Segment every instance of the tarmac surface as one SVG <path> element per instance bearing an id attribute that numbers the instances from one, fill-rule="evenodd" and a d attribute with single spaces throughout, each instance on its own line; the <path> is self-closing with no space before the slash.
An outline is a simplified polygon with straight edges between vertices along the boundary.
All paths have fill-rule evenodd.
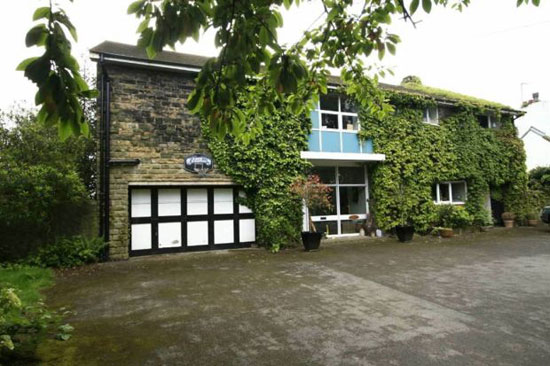
<path id="1" fill-rule="evenodd" d="M 320 251 L 308 253 L 295 248 L 275 254 L 259 249 L 154 256 L 96 265 L 60 274 L 54 287 L 46 293 L 49 306 L 69 308 L 73 313 L 66 319 L 76 330 L 68 342 L 49 341 L 40 346 L 39 355 L 45 365 L 447 365 L 550 365 L 550 230 L 542 226 L 538 228 L 495 229 L 487 233 L 467 234 L 452 238 L 416 237 L 412 243 L 402 244 L 391 238 L 335 241 L 325 241 Z"/>

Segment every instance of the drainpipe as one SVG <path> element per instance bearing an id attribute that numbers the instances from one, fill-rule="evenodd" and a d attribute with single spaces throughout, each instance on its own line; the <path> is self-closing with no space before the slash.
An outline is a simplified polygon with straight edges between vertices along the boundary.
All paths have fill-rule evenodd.
<path id="1" fill-rule="evenodd" d="M 100 189 L 102 194 L 102 199 L 100 203 L 100 208 L 101 214 L 100 219 L 100 234 L 103 238 L 105 242 L 109 242 L 110 226 L 110 207 L 109 203 L 110 199 L 110 172 L 109 168 L 110 152 L 110 81 L 104 63 L 104 55 L 101 53 L 99 62 L 101 66 L 101 116 L 102 120 L 101 123 L 100 146 L 101 150 L 100 167 L 102 174 L 100 185 Z"/>

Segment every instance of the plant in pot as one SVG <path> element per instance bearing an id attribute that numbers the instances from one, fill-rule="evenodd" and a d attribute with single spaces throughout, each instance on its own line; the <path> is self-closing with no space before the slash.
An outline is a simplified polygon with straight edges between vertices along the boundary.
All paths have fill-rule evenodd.
<path id="1" fill-rule="evenodd" d="M 291 192 L 300 197 L 307 209 L 306 212 L 307 220 L 309 227 L 309 231 L 303 231 L 301 234 L 303 244 L 306 251 L 314 250 L 319 248 L 323 232 L 318 232 L 311 217 L 311 212 L 315 210 L 330 209 L 332 206 L 330 198 L 332 188 L 322 183 L 318 175 L 309 175 L 307 179 L 303 177 L 299 177 L 294 181 L 290 187 Z"/>
<path id="2" fill-rule="evenodd" d="M 538 214 L 535 212 L 531 212 L 527 214 L 527 220 L 528 226 L 535 227 L 538 225 Z"/>
<path id="3" fill-rule="evenodd" d="M 461 206 L 451 205 L 440 205 L 438 210 L 439 218 L 439 233 L 441 237 L 446 238 L 451 238 L 454 234 L 454 229 L 463 229 L 471 225 L 472 225 L 474 218 L 469 214 L 465 208 Z"/>
<path id="4" fill-rule="evenodd" d="M 515 214 L 511 212 L 503 212 L 501 216 L 502 219 L 504 223 L 505 228 L 513 228 L 514 226 Z"/>

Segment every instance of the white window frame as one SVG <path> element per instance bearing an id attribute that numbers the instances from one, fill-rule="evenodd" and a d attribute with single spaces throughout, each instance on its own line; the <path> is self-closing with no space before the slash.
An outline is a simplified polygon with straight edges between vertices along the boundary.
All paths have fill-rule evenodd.
<path id="1" fill-rule="evenodd" d="M 468 194 L 467 182 L 464 180 L 460 180 L 458 181 L 448 181 L 436 183 L 436 200 L 433 202 L 438 205 L 441 204 L 464 205 L 465 204 L 467 200 Z M 465 192 L 465 201 L 453 201 L 452 188 L 452 184 L 456 184 L 454 183 L 462 183 L 464 184 Z M 440 194 L 440 185 L 447 185 L 449 189 L 449 201 L 441 201 Z"/>
<path id="2" fill-rule="evenodd" d="M 428 107 L 424 109 L 423 120 L 424 123 L 436 126 L 439 126 L 439 109 L 436 105 L 435 107 Z M 430 110 L 435 110 L 435 114 L 436 116 L 434 121 L 431 120 L 430 115 Z"/>
<path id="3" fill-rule="evenodd" d="M 342 108 L 341 103 L 342 95 L 336 94 L 338 97 L 338 111 L 322 110 L 320 104 L 320 99 L 314 112 L 318 114 L 318 128 L 313 127 L 311 131 L 318 131 L 319 147 L 322 151 L 322 131 L 331 132 L 336 132 L 339 134 L 340 146 L 340 152 L 344 152 L 343 139 L 343 133 L 358 134 L 361 129 L 361 124 L 359 118 L 358 113 L 346 112 L 341 111 Z M 322 122 L 322 114 L 328 114 L 337 115 L 338 119 L 338 128 L 336 129 L 323 127 Z M 357 119 L 358 130 L 351 130 L 343 129 L 343 116 L 350 116 L 358 118 Z M 360 153 L 364 153 L 363 148 L 363 144 L 359 143 L 359 149 Z M 329 90 L 335 88 L 329 86 Z"/>
<path id="4" fill-rule="evenodd" d="M 362 166 L 364 174 L 364 183 L 358 184 L 350 184 L 340 183 L 339 168 L 354 167 L 358 166 L 335 165 L 337 166 L 319 166 L 319 168 L 331 168 L 336 175 L 335 178 L 335 183 L 329 184 L 325 184 L 334 190 L 336 202 L 335 201 L 336 210 L 336 214 L 326 215 L 321 215 L 311 216 L 313 222 L 322 222 L 337 221 L 337 233 L 328 235 L 328 237 L 347 236 L 358 236 L 360 233 L 352 233 L 342 234 L 341 225 L 342 221 L 349 221 L 349 216 L 355 215 L 359 216 L 359 219 L 366 219 L 368 214 L 370 213 L 369 200 L 369 194 L 368 173 L 367 166 L 366 164 Z M 352 213 L 348 214 L 341 214 L 340 201 L 340 187 L 365 187 L 365 204 L 366 214 L 356 214 Z M 309 212 L 307 212 L 308 216 Z"/>

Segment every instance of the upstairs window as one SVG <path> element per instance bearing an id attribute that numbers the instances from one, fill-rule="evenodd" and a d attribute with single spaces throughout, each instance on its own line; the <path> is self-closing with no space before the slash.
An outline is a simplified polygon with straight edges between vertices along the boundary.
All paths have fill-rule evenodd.
<path id="1" fill-rule="evenodd" d="M 439 204 L 465 204 L 467 197 L 467 186 L 465 181 L 457 181 L 455 182 L 443 182 L 435 184 L 432 188 L 432 194 L 434 203 Z"/>
<path id="2" fill-rule="evenodd" d="M 495 129 L 500 128 L 500 120 L 494 115 L 490 113 L 489 114 L 483 115 L 478 116 L 478 121 L 481 127 L 484 128 L 488 128 Z"/>
<path id="3" fill-rule="evenodd" d="M 357 109 L 352 99 L 335 94 L 329 94 L 325 95 L 320 95 L 321 129 L 352 131 L 359 131 L 359 122 L 357 113 Z"/>
<path id="4" fill-rule="evenodd" d="M 436 107 L 429 107 L 424 110 L 423 121 L 425 123 L 431 124 L 434 125 L 439 125 L 439 115 L 438 108 Z"/>

